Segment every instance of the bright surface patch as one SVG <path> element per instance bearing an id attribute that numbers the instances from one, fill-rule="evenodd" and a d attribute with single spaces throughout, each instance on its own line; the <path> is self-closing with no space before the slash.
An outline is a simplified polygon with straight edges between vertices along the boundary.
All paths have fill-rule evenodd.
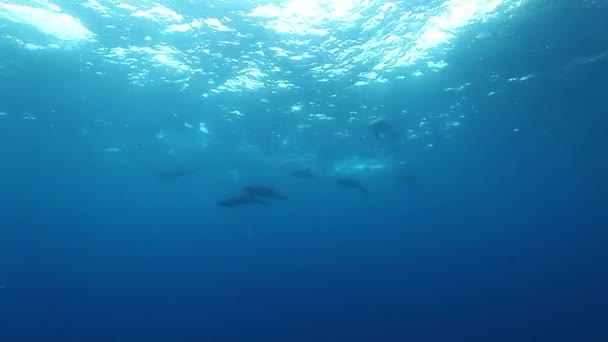
<path id="1" fill-rule="evenodd" d="M 121 112 L 114 108 L 98 113 L 105 121 L 78 128 L 78 132 L 92 136 L 99 130 L 122 129 L 137 137 L 138 129 L 168 154 L 179 155 L 180 149 L 216 147 L 231 143 L 243 154 L 253 159 L 277 163 L 293 160 L 315 162 L 319 149 L 330 149 L 334 159 L 323 161 L 326 172 L 350 174 L 362 173 L 373 174 L 393 169 L 398 163 L 390 148 L 376 141 L 368 126 L 373 118 L 387 118 L 399 133 L 391 142 L 396 150 L 415 146 L 432 147 L 432 137 L 450 138 L 466 121 L 468 96 L 478 85 L 477 80 L 461 79 L 444 83 L 443 75 L 454 71 L 458 62 L 451 53 L 459 43 L 490 42 L 491 23 L 496 19 L 508 20 L 523 3 L 519 0 L 461 0 L 401 1 L 362 0 L 208 1 L 124 0 L 34 0 L 14 1 L 0 0 L 0 47 L 17 50 L 37 58 L 52 54 L 58 70 L 76 78 L 93 77 L 102 89 L 126 88 L 124 97 L 136 107 L 150 94 L 163 94 L 170 99 L 152 98 L 152 102 L 167 101 L 143 113 Z M 444 100 L 426 99 L 445 105 L 426 112 L 411 108 L 412 94 L 391 94 L 395 103 L 369 103 L 375 94 L 389 93 L 405 85 L 411 89 L 435 87 Z M 520 75 L 493 77 L 492 87 L 482 91 L 494 99 L 506 93 L 504 87 L 523 85 L 540 74 L 525 69 Z M 11 115 L 3 120 L 3 125 L 14 120 L 34 125 L 54 119 L 37 110 L 36 115 L 11 109 Z M 132 152 L 131 145 L 107 140 L 95 150 L 122 156 Z M 604 60 L 608 52 L 574 59 L 568 67 L 575 68 Z M 20 64 L 0 60 L 0 76 L 7 75 Z M 76 100 L 78 105 L 96 111 L 103 104 L 88 102 L 87 94 Z M 175 99 L 179 108 L 167 108 Z M 69 91 L 78 91 L 79 86 L 70 85 Z M 361 152 L 353 146 L 365 146 Z"/>
<path id="2" fill-rule="evenodd" d="M 14 23 L 32 26 L 45 34 L 53 37 L 61 41 L 89 41 L 93 39 L 94 34 L 81 24 L 79 19 L 62 12 L 58 6 L 48 6 L 51 8 L 42 8 L 4 2 L 0 2 L 0 19 L 5 19 Z"/>

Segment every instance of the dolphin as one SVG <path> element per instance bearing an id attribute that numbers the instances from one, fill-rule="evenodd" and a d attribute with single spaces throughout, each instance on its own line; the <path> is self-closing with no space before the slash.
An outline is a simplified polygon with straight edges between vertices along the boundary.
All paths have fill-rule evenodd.
<path id="1" fill-rule="evenodd" d="M 379 118 L 370 122 L 368 127 L 374 134 L 377 139 L 386 138 L 395 139 L 399 137 L 399 134 L 392 124 L 383 118 Z"/>
<path id="2" fill-rule="evenodd" d="M 339 187 L 344 188 L 348 188 L 356 190 L 360 192 L 368 200 L 371 196 L 369 192 L 360 182 L 360 181 L 354 178 L 346 177 L 341 177 L 336 179 L 336 183 Z"/>
<path id="3" fill-rule="evenodd" d="M 227 198 L 218 202 L 217 205 L 229 208 L 233 208 L 238 207 L 244 205 L 250 205 L 255 204 L 267 206 L 271 204 L 269 201 L 252 196 L 244 194 L 245 195 L 241 195 Z"/>
<path id="4" fill-rule="evenodd" d="M 192 175 L 199 172 L 202 168 L 202 166 L 196 166 L 198 167 L 182 168 L 166 169 L 157 171 L 156 174 L 160 179 L 167 181 L 172 181 L 184 177 Z"/>
<path id="5" fill-rule="evenodd" d="M 266 186 L 255 186 L 252 185 L 248 186 L 243 186 L 242 189 L 244 195 L 248 196 L 259 197 L 269 199 L 274 199 L 287 200 L 287 196 L 281 193 L 270 187 Z"/>
<path id="6" fill-rule="evenodd" d="M 309 168 L 302 168 L 298 169 L 293 169 L 289 171 L 289 175 L 294 178 L 303 179 L 313 179 L 317 178 L 316 174 Z"/>

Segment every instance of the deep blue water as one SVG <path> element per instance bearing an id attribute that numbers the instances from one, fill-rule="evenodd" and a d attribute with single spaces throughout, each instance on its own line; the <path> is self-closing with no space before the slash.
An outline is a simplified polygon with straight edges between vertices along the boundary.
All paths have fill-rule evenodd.
<path id="1" fill-rule="evenodd" d="M 353 89 L 358 73 L 370 70 L 369 62 L 355 63 L 345 78 L 321 82 L 309 70 L 328 57 L 318 52 L 313 62 L 279 62 L 296 89 L 263 88 L 200 97 L 211 89 L 206 75 L 193 74 L 188 89 L 158 79 L 167 71 L 147 66 L 154 81 L 141 85 L 130 83 L 127 67 L 103 60 L 87 45 L 33 51 L 0 34 L 0 113 L 0 206 L 0 341 L 462 341 L 608 341 L 608 4 L 604 1 L 564 1 L 530 1 L 502 17 L 460 31 L 442 57 L 449 66 L 419 77 L 408 77 L 418 66 L 397 69 L 388 82 Z M 369 189 L 371 199 L 335 185 L 336 165 L 353 157 L 404 160 L 414 184 L 404 184 L 392 172 L 346 171 Z M 396 142 L 375 139 L 369 132 L 364 108 L 377 107 L 401 132 L 420 128 L 420 118 L 428 115 L 431 132 L 423 138 Z M 248 184 L 272 185 L 290 198 L 271 204 L 224 208 L 216 203 Z M 41 34 L 30 26 L 0 17 L 0 32 L 24 38 Z M 314 112 L 338 118 L 300 134 L 295 128 Z M 194 173 L 171 181 L 158 178 L 158 169 L 189 168 L 204 165 Z M 295 163 L 314 169 L 317 180 L 296 180 L 286 172 Z M 463 115 L 456 130 L 445 133 L 439 112 Z M 256 39 L 271 45 L 277 35 L 255 26 Z M 121 41 L 113 36 L 99 36 L 96 48 Z M 211 133 L 203 145 L 197 122 L 205 122 Z M 82 12 L 89 29 L 104 27 L 88 13 Z M 228 119 L 231 110 L 250 113 L 241 119 Z M 289 114 L 284 109 L 303 102 L 303 111 Z M 443 90 L 470 82 L 463 93 Z M 77 5 L 65 3 L 65 11 L 77 16 Z M 231 73 L 220 64 L 214 78 Z M 535 74 L 523 83 L 506 79 Z M 316 157 L 303 162 L 297 158 L 313 151 Z M 222 17 L 222 6 L 216 6 L 212 16 Z M 358 35 L 356 27 L 338 39 Z M 335 139 L 345 129 L 350 138 Z M 397 1 L 397 9 L 406 11 L 406 4 Z M 491 38 L 475 40 L 481 31 Z M 412 116 L 397 115 L 405 108 Z M 165 38 L 178 47 L 183 42 Z M 133 33 L 148 27 L 133 26 Z"/>

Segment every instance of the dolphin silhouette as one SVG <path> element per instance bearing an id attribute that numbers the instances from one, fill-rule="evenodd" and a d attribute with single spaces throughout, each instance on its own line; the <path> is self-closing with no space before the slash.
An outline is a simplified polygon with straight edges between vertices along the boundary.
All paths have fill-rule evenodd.
<path id="1" fill-rule="evenodd" d="M 263 186 L 252 185 L 248 186 L 243 186 L 242 189 L 244 195 L 245 195 L 270 199 L 274 199 L 287 200 L 287 196 L 283 194 L 268 186 Z"/>
<path id="2" fill-rule="evenodd" d="M 202 166 L 195 166 L 197 167 L 183 168 L 177 168 L 160 170 L 156 172 L 156 175 L 163 180 L 168 181 L 172 181 L 184 177 L 192 175 L 199 172 L 202 168 Z"/>
<path id="3" fill-rule="evenodd" d="M 374 134 L 377 139 L 386 138 L 395 139 L 399 137 L 399 134 L 392 124 L 383 118 L 379 118 L 372 121 L 368 126 L 368 127 Z"/>
<path id="4" fill-rule="evenodd" d="M 368 200 L 371 196 L 370 192 L 360 183 L 360 181 L 354 178 L 348 177 L 341 177 L 336 179 L 336 183 L 339 187 L 344 188 L 348 188 L 353 189 L 358 191 Z"/>
<path id="5" fill-rule="evenodd" d="M 224 207 L 233 208 L 245 205 L 251 205 L 255 204 L 267 206 L 271 204 L 269 201 L 245 194 L 246 195 L 241 195 L 227 198 L 218 202 L 218 205 Z"/>

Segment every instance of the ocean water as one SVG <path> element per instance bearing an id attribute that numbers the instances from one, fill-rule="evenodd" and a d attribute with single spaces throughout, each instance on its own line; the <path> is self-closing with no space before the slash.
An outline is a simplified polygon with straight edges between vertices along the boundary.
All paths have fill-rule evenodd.
<path id="1" fill-rule="evenodd" d="M 417 0 L 403 1 L 349 0 L 208 0 L 0 0 L 0 342 L 245 341 L 608 341 L 608 0 Z"/>

